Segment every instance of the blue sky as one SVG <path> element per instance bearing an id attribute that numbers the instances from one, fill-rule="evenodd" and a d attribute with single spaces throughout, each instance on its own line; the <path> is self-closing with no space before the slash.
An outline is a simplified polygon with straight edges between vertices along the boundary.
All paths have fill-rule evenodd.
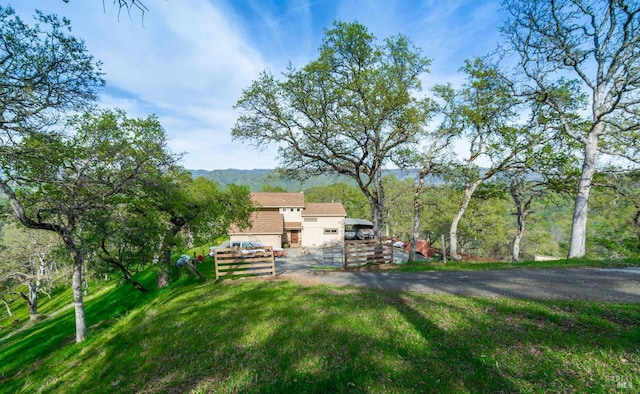
<path id="1" fill-rule="evenodd" d="M 279 75 L 290 61 L 295 67 L 301 67 L 318 56 L 317 50 L 325 30 L 336 20 L 361 22 L 379 39 L 403 33 L 432 60 L 431 73 L 426 76 L 423 87 L 425 91 L 434 84 L 448 82 L 457 84 L 462 80 L 458 70 L 466 59 L 486 54 L 495 48 L 499 38 L 498 27 L 501 23 L 500 0 L 412 1 L 318 0 L 302 1 L 143 0 L 149 11 L 143 16 L 136 9 L 129 15 L 123 11 L 118 18 L 118 9 L 112 0 L 93 0 L 10 0 L 2 2 L 12 6 L 25 21 L 31 22 L 35 9 L 70 18 L 74 36 L 84 40 L 90 53 L 101 62 L 107 85 L 101 94 L 101 106 L 123 109 L 132 117 L 158 116 L 169 137 L 169 145 L 174 153 L 185 153 L 181 164 L 190 169 L 236 169 L 274 168 L 277 163 L 274 149 L 259 151 L 231 139 L 230 133 L 238 114 L 233 108 L 243 90 L 265 70 Z"/>

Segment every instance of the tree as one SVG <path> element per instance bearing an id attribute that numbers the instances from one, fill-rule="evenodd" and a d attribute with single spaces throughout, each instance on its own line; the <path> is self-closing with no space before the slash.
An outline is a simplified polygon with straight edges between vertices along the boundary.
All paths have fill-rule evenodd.
<path id="1" fill-rule="evenodd" d="M 640 255 L 640 171 L 623 171 L 613 168 L 609 168 L 595 177 L 593 185 L 597 187 L 593 204 L 591 208 L 596 216 L 594 222 L 594 244 L 605 249 L 612 257 L 636 257 Z"/>
<path id="2" fill-rule="evenodd" d="M 160 247 L 160 239 L 165 230 L 164 216 L 155 208 L 155 201 L 146 197 L 141 188 L 133 193 L 129 193 L 112 207 L 111 211 L 95 212 L 91 217 L 88 224 L 84 228 L 86 248 L 92 257 L 92 273 L 97 276 L 112 273 L 142 292 L 148 291 L 143 285 L 133 279 L 134 274 L 152 263 Z"/>
<path id="3" fill-rule="evenodd" d="M 194 180 L 189 172 L 177 167 L 172 167 L 155 182 L 146 185 L 149 197 L 156 202 L 156 209 L 163 214 L 165 230 L 162 235 L 161 248 L 161 256 L 159 265 L 158 288 L 166 287 L 169 283 L 169 272 L 171 265 L 171 253 L 184 244 L 184 237 L 179 237 L 180 233 L 189 230 L 191 238 L 195 241 L 205 242 L 228 233 L 231 224 L 236 224 L 240 227 L 245 228 L 249 226 L 253 203 L 248 188 L 234 185 L 230 185 L 222 191 L 214 182 L 201 177 Z"/>
<path id="4" fill-rule="evenodd" d="M 554 196 L 562 195 L 567 196 L 572 194 L 574 190 L 571 186 L 576 178 L 576 157 L 571 150 L 563 147 L 561 141 L 542 139 L 539 143 L 528 146 L 523 153 L 526 158 L 524 165 L 507 172 L 504 177 L 508 180 L 509 193 L 512 198 L 517 227 L 512 244 L 512 262 L 518 262 L 520 257 L 520 245 L 525 233 L 527 219 L 534 211 L 534 201 L 541 200 L 549 200 Z M 544 132 L 538 134 L 544 136 Z"/>
<path id="5" fill-rule="evenodd" d="M 443 100 L 448 100 L 451 111 L 448 117 L 453 117 L 452 124 L 458 125 L 460 132 L 469 142 L 469 156 L 461 163 L 455 166 L 452 176 L 459 183 L 463 190 L 463 196 L 458 209 L 452 219 L 449 233 L 450 241 L 450 254 L 453 259 L 459 259 L 457 230 L 458 225 L 478 187 L 484 182 L 497 175 L 521 164 L 523 159 L 520 154 L 527 146 L 531 145 L 534 137 L 528 128 L 514 124 L 521 105 L 513 93 L 510 82 L 504 77 L 496 66 L 491 64 L 486 59 L 478 58 L 472 61 L 467 61 L 463 69 L 467 76 L 467 82 L 456 95 L 443 95 Z M 483 160 L 483 169 L 477 164 Z"/>
<path id="6" fill-rule="evenodd" d="M 290 67 L 283 75 L 285 80 L 279 81 L 266 71 L 245 90 L 235 107 L 242 112 L 232 132 L 234 138 L 250 142 L 259 148 L 278 143 L 280 164 L 290 175 L 301 178 L 316 174 L 344 175 L 354 180 L 367 198 L 371 209 L 375 235 L 380 237 L 383 219 L 384 189 L 382 182 L 382 168 L 389 163 L 402 165 L 403 153 L 418 142 L 426 123 L 433 111 L 431 100 L 416 98 L 415 93 L 421 89 L 421 79 L 430 62 L 403 36 L 387 38 L 383 44 L 375 44 L 374 38 L 365 27 L 357 23 L 334 22 L 333 29 L 326 31 L 317 59 L 299 70 Z"/>
<path id="7" fill-rule="evenodd" d="M 128 15 L 131 15 L 131 11 L 136 10 L 141 13 L 142 17 L 144 17 L 145 13 L 150 11 L 149 9 L 142 0 L 113 0 L 113 4 L 117 4 L 119 11 L 119 15 L 123 10 L 127 12 Z M 105 7 L 105 0 L 102 0 L 103 8 Z M 66 3 L 69 3 L 70 0 L 62 0 Z"/>
<path id="8" fill-rule="evenodd" d="M 409 227 L 411 222 L 411 192 L 415 183 L 411 177 L 404 177 L 400 179 L 393 173 L 389 173 L 383 177 L 384 186 L 386 191 L 385 199 L 384 222 L 384 236 L 401 236 L 410 233 Z"/>
<path id="9" fill-rule="evenodd" d="M 434 132 L 428 133 L 426 140 L 424 152 L 415 161 L 421 163 L 413 196 L 413 224 L 410 239 L 410 247 L 408 261 L 413 261 L 417 258 L 415 249 L 417 240 L 420 238 L 420 229 L 423 206 L 421 196 L 423 192 L 425 180 L 428 176 L 441 175 L 445 173 L 452 160 L 450 153 L 451 142 L 460 132 L 457 122 L 457 117 L 451 112 L 455 110 L 454 90 L 449 85 L 441 85 L 434 87 L 433 92 L 443 100 L 439 105 L 438 112 L 444 115 L 444 119 Z"/>
<path id="10" fill-rule="evenodd" d="M 17 16 L 12 8 L 0 6 L 0 85 L 2 92 L 0 96 L 0 142 L 1 146 L 12 144 L 28 133 L 43 130 L 58 123 L 67 112 L 84 111 L 96 98 L 96 90 L 104 84 L 99 70 L 99 66 L 87 52 L 83 42 L 67 34 L 70 30 L 69 21 L 65 19 L 61 21 L 55 16 L 38 14 L 37 19 L 39 23 L 32 27 L 28 26 Z"/>
<path id="11" fill-rule="evenodd" d="M 53 261 L 50 256 L 51 252 L 58 244 L 55 234 L 44 231 L 27 230 L 22 226 L 18 226 L 15 222 L 11 222 L 2 227 L 2 242 L 0 246 L 0 257 L 4 266 L 0 271 L 0 283 L 3 288 L 9 288 L 12 284 L 26 285 L 28 293 L 19 292 L 20 297 L 22 297 L 28 305 L 30 320 L 36 320 L 38 313 L 38 304 L 40 292 L 50 296 L 53 280 L 52 275 Z"/>
<path id="12" fill-rule="evenodd" d="M 367 200 L 359 188 L 342 182 L 327 186 L 318 186 L 305 190 L 305 201 L 310 202 L 318 202 L 322 203 L 337 202 L 342 203 L 347 213 L 348 217 L 353 218 L 361 218 L 370 217 L 371 214 Z"/>
<path id="13" fill-rule="evenodd" d="M 96 89 L 103 85 L 98 65 L 87 52 L 84 43 L 67 34 L 70 30 L 69 21 L 38 13 L 37 19 L 39 23 L 31 27 L 21 21 L 10 7 L 0 7 L 0 81 L 2 93 L 0 97 L 0 188 L 7 196 L 13 212 L 20 222 L 30 228 L 54 231 L 71 241 L 73 234 L 57 224 L 37 215 L 37 199 L 30 199 L 37 195 L 46 199 L 48 191 L 43 177 L 56 176 L 54 183 L 60 185 L 61 176 L 52 169 L 60 169 L 62 151 L 56 148 L 63 148 L 58 132 L 52 130 L 67 113 L 87 109 L 96 98 Z M 78 320 L 77 329 L 77 340 L 84 338 L 85 330 L 81 293 L 75 301 Z M 48 217 L 55 207 L 38 209 Z M 74 271 L 74 280 L 81 280 L 81 271 Z"/>
<path id="14" fill-rule="evenodd" d="M 138 189 L 141 178 L 146 176 L 151 169 L 162 168 L 175 159 L 166 151 L 164 131 L 155 117 L 129 120 L 121 110 L 116 112 L 107 110 L 94 115 L 88 114 L 76 117 L 70 123 L 75 130 L 74 134 L 66 135 L 62 133 L 32 132 L 12 146 L 4 146 L 0 164 L 2 172 L 0 188 L 6 195 L 16 218 L 28 228 L 51 231 L 59 235 L 73 262 L 72 284 L 76 317 L 76 341 L 80 342 L 87 336 L 82 288 L 86 256 L 86 242 L 85 225 L 90 223 L 94 215 L 112 212 L 122 198 Z"/>
<path id="15" fill-rule="evenodd" d="M 637 144 L 640 126 L 640 7 L 635 1 L 617 0 L 590 2 L 586 3 L 578 0 L 537 0 L 527 2 L 508 0 L 503 4 L 510 16 L 502 30 L 508 45 L 519 57 L 518 73 L 526 77 L 522 83 L 523 91 L 533 100 L 542 102 L 554 111 L 559 121 L 559 129 L 565 137 L 579 143 L 582 149 L 582 165 L 580 177 L 577 184 L 568 257 L 583 257 L 586 251 L 586 232 L 589 197 L 600 154 L 605 153 L 621 156 L 636 162 L 640 161 Z"/>

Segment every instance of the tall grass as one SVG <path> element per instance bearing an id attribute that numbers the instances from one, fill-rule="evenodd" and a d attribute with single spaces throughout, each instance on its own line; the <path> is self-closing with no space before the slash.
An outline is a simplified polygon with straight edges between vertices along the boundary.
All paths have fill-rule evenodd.
<path id="1" fill-rule="evenodd" d="M 222 282 L 184 280 L 166 289 L 140 294 L 129 286 L 111 288 L 86 302 L 90 339 L 80 344 L 73 344 L 73 315 L 69 310 L 0 342 L 0 392 L 98 392 L 246 392 L 250 393 L 315 392 L 594 392 L 637 391 L 640 386 L 640 309 L 639 305 L 584 302 L 550 302 L 423 295 L 354 288 L 303 285 L 283 280 L 239 280 Z M 152 275 L 141 279 L 152 281 Z"/>

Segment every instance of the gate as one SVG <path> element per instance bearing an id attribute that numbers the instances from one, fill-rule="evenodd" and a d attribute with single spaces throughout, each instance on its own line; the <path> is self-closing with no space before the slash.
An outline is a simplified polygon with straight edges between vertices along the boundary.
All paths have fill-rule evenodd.
<path id="1" fill-rule="evenodd" d="M 369 240 L 349 240 L 345 241 L 344 263 L 343 267 L 347 269 L 349 265 L 376 264 L 393 263 L 393 246 L 391 242 L 384 242 L 380 239 L 371 239 Z"/>
<path id="2" fill-rule="evenodd" d="M 260 276 L 268 275 L 272 276 L 276 276 L 274 255 L 272 247 L 257 247 L 252 248 L 219 248 L 215 250 L 215 264 L 216 278 L 221 279 L 225 276 L 239 275 Z"/>

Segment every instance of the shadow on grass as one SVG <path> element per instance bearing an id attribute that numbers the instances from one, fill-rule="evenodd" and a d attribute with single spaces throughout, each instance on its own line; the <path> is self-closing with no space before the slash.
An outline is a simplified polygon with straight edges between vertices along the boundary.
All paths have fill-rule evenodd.
<path id="1" fill-rule="evenodd" d="M 60 349 L 73 347 L 75 339 L 75 312 L 73 308 L 66 308 L 59 314 L 26 328 L 15 334 L 8 337 L 0 343 L 0 381 L 22 376 L 29 373 L 31 369 L 23 367 L 34 364 L 38 365 Z M 130 285 L 123 284 L 115 287 L 105 293 L 85 298 L 85 322 L 87 326 L 89 337 L 107 328 L 116 318 L 139 307 L 154 296 L 149 293 L 141 293 Z M 139 275 L 136 279 L 148 286 L 154 286 L 155 274 L 151 272 L 146 272 Z"/>
<path id="2" fill-rule="evenodd" d="M 31 369 L 29 380 L 23 376 L 15 385 L 5 387 L 27 390 L 45 382 L 44 391 L 92 392 L 255 392 L 268 393 L 291 392 L 513 392 L 571 388 L 612 389 L 604 383 L 588 381 L 594 377 L 576 367 L 586 359 L 566 360 L 561 357 L 562 351 L 590 354 L 596 364 L 605 362 L 612 355 L 626 355 L 629 369 L 640 367 L 639 317 L 638 306 L 623 306 L 620 313 L 607 314 L 608 305 L 585 303 L 558 304 L 422 295 L 350 288 L 304 287 L 291 282 L 253 280 L 178 287 L 163 292 L 140 308 L 131 309 L 109 328 L 91 337 L 85 345 L 67 348 L 69 360 L 59 365 L 29 361 L 24 366 Z M 90 312 L 106 318 L 124 294 L 113 293 Z M 585 333 L 596 337 L 588 341 L 580 341 Z M 130 300 L 132 308 L 143 303 L 139 300 Z M 625 368 L 615 372 L 624 376 Z M 38 339 L 49 333 L 37 333 Z"/>

